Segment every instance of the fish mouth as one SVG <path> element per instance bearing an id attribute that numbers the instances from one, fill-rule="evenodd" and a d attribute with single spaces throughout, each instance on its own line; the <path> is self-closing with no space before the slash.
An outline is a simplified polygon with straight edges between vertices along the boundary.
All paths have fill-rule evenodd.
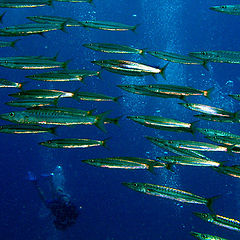
<path id="1" fill-rule="evenodd" d="M 0 114 L 0 119 L 7 120 L 9 121 L 8 113 L 7 115 L 5 114 Z"/>
<path id="2" fill-rule="evenodd" d="M 130 187 L 130 183 L 124 182 L 121 183 L 123 186 Z"/>
<path id="3" fill-rule="evenodd" d="M 197 212 L 193 212 L 194 215 L 200 218 L 202 217 L 202 213 Z"/>
<path id="4" fill-rule="evenodd" d="M 199 234 L 195 232 L 190 232 L 191 235 L 195 237 L 198 237 Z"/>

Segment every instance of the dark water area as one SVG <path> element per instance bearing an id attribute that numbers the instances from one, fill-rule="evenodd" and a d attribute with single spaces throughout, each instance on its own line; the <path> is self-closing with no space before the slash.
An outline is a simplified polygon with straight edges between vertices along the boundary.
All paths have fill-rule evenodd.
<path id="1" fill-rule="evenodd" d="M 66 91 L 74 91 L 79 88 L 83 91 L 95 92 L 113 96 L 123 96 L 118 103 L 108 102 L 78 102 L 74 99 L 66 98 L 59 99 L 59 106 L 73 107 L 86 110 L 96 108 L 97 113 L 111 110 L 109 117 L 122 116 L 118 126 L 111 124 L 106 125 L 107 133 L 102 132 L 94 126 L 58 127 L 56 137 L 48 133 L 36 135 L 22 134 L 1 134 L 0 139 L 1 150 L 0 155 L 0 197 L 0 239 L 9 240 L 133 240 L 189 240 L 194 239 L 188 232 L 193 231 L 215 235 L 231 240 L 240 240 L 238 232 L 226 229 L 203 221 L 192 214 L 192 212 L 208 212 L 207 207 L 200 205 L 183 203 L 138 193 L 121 185 L 122 182 L 144 182 L 163 185 L 188 191 L 207 198 L 218 195 L 222 196 L 215 201 L 213 206 L 216 213 L 231 218 L 240 219 L 239 201 L 240 191 L 239 179 L 218 173 L 209 168 L 175 166 L 173 172 L 160 168 L 153 174 L 146 170 L 131 170 L 98 168 L 82 163 L 84 159 L 126 156 L 155 159 L 159 156 L 165 156 L 168 152 L 150 143 L 144 136 L 162 137 L 168 139 L 207 141 L 200 133 L 194 134 L 163 131 L 142 126 L 126 118 L 129 115 L 152 115 L 175 119 L 185 122 L 192 122 L 198 120 L 193 116 L 195 113 L 179 105 L 180 99 L 166 99 L 137 95 L 120 90 L 116 85 L 121 84 L 171 84 L 182 85 L 204 90 L 214 87 L 211 100 L 203 97 L 190 97 L 188 101 L 218 107 L 234 112 L 239 111 L 239 102 L 230 98 L 228 94 L 240 93 L 239 64 L 209 63 L 209 72 L 201 66 L 182 65 L 170 62 L 166 70 L 166 81 L 159 75 L 155 80 L 152 76 L 136 77 L 119 75 L 102 70 L 102 80 L 95 77 L 85 79 L 85 84 L 78 82 L 49 83 L 28 79 L 24 77 L 49 70 L 19 70 L 0 68 L 1 77 L 12 81 L 21 82 L 28 81 L 23 89 L 56 89 Z M 119 22 L 131 25 L 139 24 L 136 32 L 128 31 L 124 32 L 108 31 L 79 27 L 66 27 L 67 32 L 57 31 L 46 33 L 44 37 L 37 35 L 15 38 L 20 39 L 15 48 L 1 48 L 1 57 L 12 56 L 54 56 L 59 52 L 58 61 L 70 61 L 68 69 L 78 69 L 101 70 L 98 66 L 90 62 L 94 60 L 109 59 L 121 59 L 139 62 L 154 66 L 164 66 L 166 62 L 149 55 L 144 56 L 101 53 L 85 48 L 81 44 L 94 42 L 113 43 L 132 46 L 137 48 L 173 52 L 184 54 L 195 51 L 210 50 L 239 50 L 240 17 L 209 11 L 210 6 L 225 4 L 237 4 L 239 1 L 191 1 L 169 0 L 163 1 L 151 0 L 127 1 L 93 0 L 94 4 L 54 2 L 52 6 L 24 9 L 1 9 L 1 13 L 7 10 L 3 20 L 3 27 L 29 22 L 26 16 L 45 15 L 70 17 L 77 20 L 98 20 Z M 81 211 L 77 223 L 65 231 L 60 231 L 55 229 L 48 209 L 44 206 L 32 184 L 26 179 L 28 170 L 38 175 L 51 172 L 57 165 L 61 165 L 64 172 L 65 188 Z M 71 138 L 108 139 L 108 148 L 98 147 L 83 149 L 58 149 L 42 147 L 37 143 L 56 138 Z M 199 120 L 198 127 L 211 128 L 240 134 L 239 123 L 221 123 Z M 228 165 L 239 165 L 239 155 L 219 152 L 205 154 L 216 161 L 226 161 Z M 1 113 L 20 110 L 3 104 L 14 99 L 7 94 L 17 92 L 17 89 L 2 88 L 0 93 Z M 49 192 L 47 180 L 41 179 L 45 191 Z M 0 120 L 1 125 L 9 124 L 5 120 Z M 1 37 L 1 40 L 13 40 Z"/>

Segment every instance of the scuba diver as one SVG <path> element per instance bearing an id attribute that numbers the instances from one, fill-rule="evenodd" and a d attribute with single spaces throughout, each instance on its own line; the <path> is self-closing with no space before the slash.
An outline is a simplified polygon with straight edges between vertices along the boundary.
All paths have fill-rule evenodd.
<path id="1" fill-rule="evenodd" d="M 63 171 L 61 166 L 57 166 L 53 172 L 49 174 L 41 176 L 46 177 L 49 179 L 52 193 L 52 199 L 47 199 L 44 194 L 35 175 L 31 172 L 28 172 L 28 178 L 33 184 L 39 194 L 40 197 L 43 202 L 48 209 L 50 209 L 54 217 L 54 221 L 53 222 L 57 230 L 64 230 L 76 223 L 79 213 L 79 208 L 78 208 L 71 202 L 70 195 L 64 192 L 64 180 Z"/>

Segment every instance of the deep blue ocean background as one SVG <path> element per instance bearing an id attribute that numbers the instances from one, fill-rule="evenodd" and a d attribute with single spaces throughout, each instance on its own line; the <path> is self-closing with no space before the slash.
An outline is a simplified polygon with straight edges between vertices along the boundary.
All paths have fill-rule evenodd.
<path id="1" fill-rule="evenodd" d="M 25 79 L 26 75 L 43 72 L 39 70 L 19 70 L 0 68 L 2 78 L 18 82 L 28 81 L 24 89 L 46 88 L 73 91 L 80 87 L 82 91 L 97 92 L 112 96 L 123 96 L 119 103 L 81 102 L 68 98 L 60 99 L 59 105 L 88 110 L 96 107 L 98 113 L 111 110 L 110 117 L 123 116 L 120 122 L 120 127 L 110 124 L 106 126 L 107 134 L 93 126 L 59 127 L 57 137 L 50 134 L 28 135 L 13 135 L 1 134 L 0 171 L 0 239 L 5 240 L 157 240 L 189 240 L 194 239 L 188 232 L 194 231 L 216 235 L 232 240 L 240 240 L 239 233 L 203 221 L 194 216 L 192 212 L 208 212 L 207 208 L 201 205 L 187 204 L 141 194 L 122 186 L 120 182 L 146 182 L 178 188 L 206 197 L 221 195 L 214 203 L 214 208 L 218 214 L 231 218 L 240 219 L 240 190 L 239 179 L 219 174 L 211 169 L 194 167 L 174 167 L 174 173 L 164 169 L 158 169 L 155 175 L 145 170 L 127 170 L 98 168 L 81 163 L 81 160 L 100 157 L 127 156 L 149 158 L 166 155 L 165 151 L 150 143 L 144 136 L 165 137 L 171 139 L 181 139 L 207 141 L 199 134 L 179 133 L 163 131 L 147 128 L 127 119 L 127 115 L 156 115 L 191 122 L 196 121 L 194 113 L 177 104 L 182 100 L 157 98 L 131 94 L 120 89 L 115 85 L 122 84 L 144 84 L 165 83 L 189 86 L 201 89 L 215 88 L 211 101 L 203 97 L 191 97 L 188 101 L 219 107 L 231 111 L 239 111 L 239 103 L 227 95 L 240 92 L 240 76 L 239 65 L 210 63 L 208 72 L 202 66 L 192 66 L 169 63 L 166 72 L 166 82 L 159 74 L 156 81 L 152 76 L 140 77 L 131 77 L 114 74 L 106 71 L 102 72 L 102 80 L 95 78 L 87 78 L 85 82 L 47 83 Z M 135 33 L 131 31 L 123 32 L 114 32 L 76 27 L 67 27 L 67 33 L 60 31 L 46 33 L 44 38 L 38 35 L 22 37 L 14 49 L 10 48 L 0 49 L 2 56 L 54 56 L 59 51 L 59 60 L 64 61 L 71 59 L 68 69 L 79 69 L 100 70 L 90 61 L 104 59 L 124 59 L 148 64 L 154 66 L 162 66 L 167 63 L 151 56 L 105 54 L 85 48 L 81 44 L 95 42 L 124 44 L 142 48 L 186 54 L 193 51 L 210 50 L 240 50 L 240 17 L 210 11 L 209 7 L 215 5 L 240 3 L 239 1 L 207 0 L 192 1 L 168 0 L 163 1 L 153 0 L 134 0 L 128 1 L 94 0 L 94 4 L 54 2 L 54 7 L 44 7 L 28 9 L 1 9 L 1 12 L 7 11 L 3 19 L 3 27 L 30 22 L 24 17 L 38 15 L 48 15 L 69 17 L 79 20 L 99 20 L 120 22 L 131 25 L 140 24 Z M 26 180 L 27 171 L 32 171 L 38 176 L 42 173 L 51 172 L 58 165 L 63 166 L 65 181 L 65 190 L 70 194 L 77 205 L 82 207 L 78 221 L 74 226 L 63 232 L 55 229 L 49 211 L 45 208 L 32 184 Z M 37 144 L 45 140 L 64 137 L 102 139 L 110 137 L 108 143 L 109 149 L 101 147 L 85 149 L 51 149 Z M 213 128 L 240 134 L 239 123 L 218 123 L 201 120 L 199 126 L 205 128 Z M 20 110 L 3 104 L 13 99 L 7 95 L 18 91 L 18 89 L 0 89 L 1 113 Z M 226 161 L 230 165 L 239 164 L 239 156 L 225 153 L 205 153 L 216 161 Z M 42 185 L 48 185 L 44 179 Z M 1 120 L 1 124 L 9 123 Z"/>

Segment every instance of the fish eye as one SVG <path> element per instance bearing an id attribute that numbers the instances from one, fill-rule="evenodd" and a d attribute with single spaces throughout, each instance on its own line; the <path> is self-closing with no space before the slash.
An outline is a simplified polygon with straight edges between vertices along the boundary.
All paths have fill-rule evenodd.
<path id="1" fill-rule="evenodd" d="M 137 187 L 137 184 L 135 183 L 132 185 L 135 187 Z"/>
<path id="2" fill-rule="evenodd" d="M 13 112 L 9 113 L 9 115 L 10 117 L 14 117 L 15 116 L 14 112 Z"/>
<path id="3" fill-rule="evenodd" d="M 221 6 L 221 8 L 226 8 L 226 6 Z"/>
<path id="4" fill-rule="evenodd" d="M 207 238 L 207 235 L 203 234 L 202 236 L 203 238 Z"/>

